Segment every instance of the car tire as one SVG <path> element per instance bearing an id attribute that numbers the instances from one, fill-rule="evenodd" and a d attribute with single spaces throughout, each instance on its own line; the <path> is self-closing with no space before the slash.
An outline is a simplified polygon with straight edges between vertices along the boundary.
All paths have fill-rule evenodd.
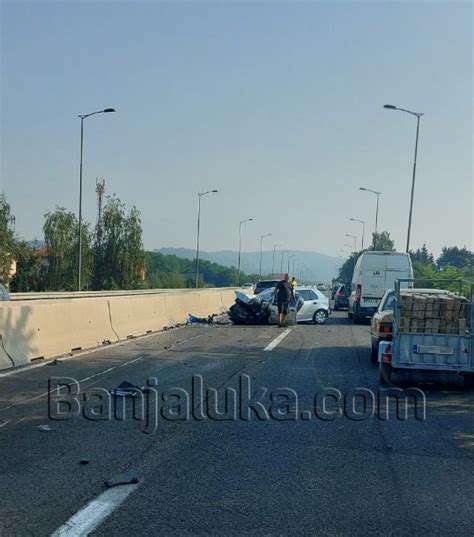
<path id="1" fill-rule="evenodd" d="M 371 354 L 370 359 L 372 363 L 377 363 L 378 361 L 378 345 L 376 346 L 375 347 L 372 343 L 371 348 Z"/>
<path id="2" fill-rule="evenodd" d="M 393 368 L 390 363 L 382 362 L 380 362 L 379 369 L 379 373 L 380 383 L 383 385 L 387 386 L 391 386 L 392 384 L 392 376 Z"/>
<path id="3" fill-rule="evenodd" d="M 348 308 L 347 313 L 347 315 L 348 319 L 352 319 L 352 313 L 350 308 Z"/>
<path id="4" fill-rule="evenodd" d="M 325 323 L 328 316 L 328 314 L 325 310 L 319 309 L 314 313 L 313 318 L 313 323 L 316 324 L 323 324 Z"/>
<path id="5" fill-rule="evenodd" d="M 356 311 L 355 309 L 352 314 L 353 324 L 360 324 L 361 322 L 361 318 Z"/>
<path id="6" fill-rule="evenodd" d="M 465 374 L 464 377 L 464 386 L 467 391 L 469 391 L 474 390 L 474 374 Z"/>

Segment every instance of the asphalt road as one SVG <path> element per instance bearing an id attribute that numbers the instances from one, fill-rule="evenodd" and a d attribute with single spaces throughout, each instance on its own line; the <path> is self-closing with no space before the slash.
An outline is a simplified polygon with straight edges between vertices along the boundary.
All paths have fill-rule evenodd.
<path id="1" fill-rule="evenodd" d="M 325 326 L 301 325 L 293 328 L 272 350 L 263 350 L 285 330 L 276 327 L 192 326 L 153 335 L 46 366 L 0 377 L 0 475 L 1 479 L 0 536 L 34 536 L 87 534 L 100 535 L 329 535 L 474 535 L 474 394 L 455 387 L 419 386 L 426 395 L 426 417 L 410 403 L 407 419 L 397 419 L 392 407 L 388 420 L 376 403 L 373 417 L 368 389 L 379 396 L 378 370 L 369 360 L 369 327 L 349 324 L 344 313 L 334 313 Z M 107 419 L 106 406 L 95 407 L 97 420 L 79 416 L 61 421 L 48 419 L 48 378 L 65 377 L 79 381 L 81 391 L 97 397 L 87 402 L 89 412 L 99 397 L 125 380 L 141 387 L 154 378 L 157 384 L 147 393 L 149 423 L 131 418 L 132 399 L 127 399 L 128 414 L 125 419 Z M 107 489 L 103 481 L 127 470 L 137 470 L 139 483 Z M 219 410 L 224 413 L 224 390 L 229 390 L 227 416 L 215 415 L 213 391 L 208 399 L 200 397 L 199 378 L 205 389 L 216 389 Z M 366 395 L 365 413 L 358 393 Z M 259 407 L 257 400 L 263 390 L 267 389 Z M 231 388 L 238 402 L 234 409 Z M 47 424 L 51 431 L 38 429 Z"/>

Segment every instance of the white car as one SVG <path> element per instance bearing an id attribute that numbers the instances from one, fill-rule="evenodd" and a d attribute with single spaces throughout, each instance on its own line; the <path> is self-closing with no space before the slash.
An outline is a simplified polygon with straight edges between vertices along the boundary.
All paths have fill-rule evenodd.
<path id="1" fill-rule="evenodd" d="M 324 324 L 330 314 L 329 299 L 322 292 L 315 288 L 307 287 L 297 287 L 295 292 L 298 302 L 290 303 L 290 310 L 297 308 L 297 314 L 296 318 L 297 322 L 312 322 L 315 324 Z M 270 302 L 270 323 L 274 323 L 278 322 L 278 311 L 274 296 L 274 289 L 269 289 L 259 294 L 258 297 L 259 301 Z"/>

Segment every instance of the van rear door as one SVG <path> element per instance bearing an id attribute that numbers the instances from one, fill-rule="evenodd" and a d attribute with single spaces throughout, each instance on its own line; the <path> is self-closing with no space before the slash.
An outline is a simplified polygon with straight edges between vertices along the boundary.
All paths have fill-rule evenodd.
<path id="1" fill-rule="evenodd" d="M 405 279 L 413 277 L 411 271 L 410 262 L 407 255 L 401 254 L 399 255 L 391 255 L 387 256 L 387 270 L 385 276 L 385 286 L 387 289 L 395 288 L 395 279 Z M 409 285 L 407 283 L 403 283 L 400 287 L 406 287 Z"/>
<path id="2" fill-rule="evenodd" d="M 369 298 L 380 299 L 383 295 L 386 289 L 385 284 L 386 260 L 388 256 L 381 254 L 379 255 L 375 254 L 373 255 L 365 255 L 363 259 L 361 270 L 362 298 L 365 299 Z"/>

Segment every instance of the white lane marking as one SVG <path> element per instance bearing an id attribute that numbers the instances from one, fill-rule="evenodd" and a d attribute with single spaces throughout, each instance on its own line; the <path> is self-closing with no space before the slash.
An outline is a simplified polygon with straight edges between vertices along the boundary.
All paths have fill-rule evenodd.
<path id="1" fill-rule="evenodd" d="M 138 484 L 132 484 L 128 485 L 124 485 L 113 488 L 106 491 L 90 502 L 69 519 L 66 523 L 53 533 L 51 537 L 85 537 L 95 530 L 111 513 L 121 505 L 124 501 L 138 486 Z"/>
<path id="2" fill-rule="evenodd" d="M 262 350 L 266 351 L 271 351 L 287 336 L 288 336 L 292 329 L 287 329 L 283 332 L 277 337 L 269 344 Z"/>

